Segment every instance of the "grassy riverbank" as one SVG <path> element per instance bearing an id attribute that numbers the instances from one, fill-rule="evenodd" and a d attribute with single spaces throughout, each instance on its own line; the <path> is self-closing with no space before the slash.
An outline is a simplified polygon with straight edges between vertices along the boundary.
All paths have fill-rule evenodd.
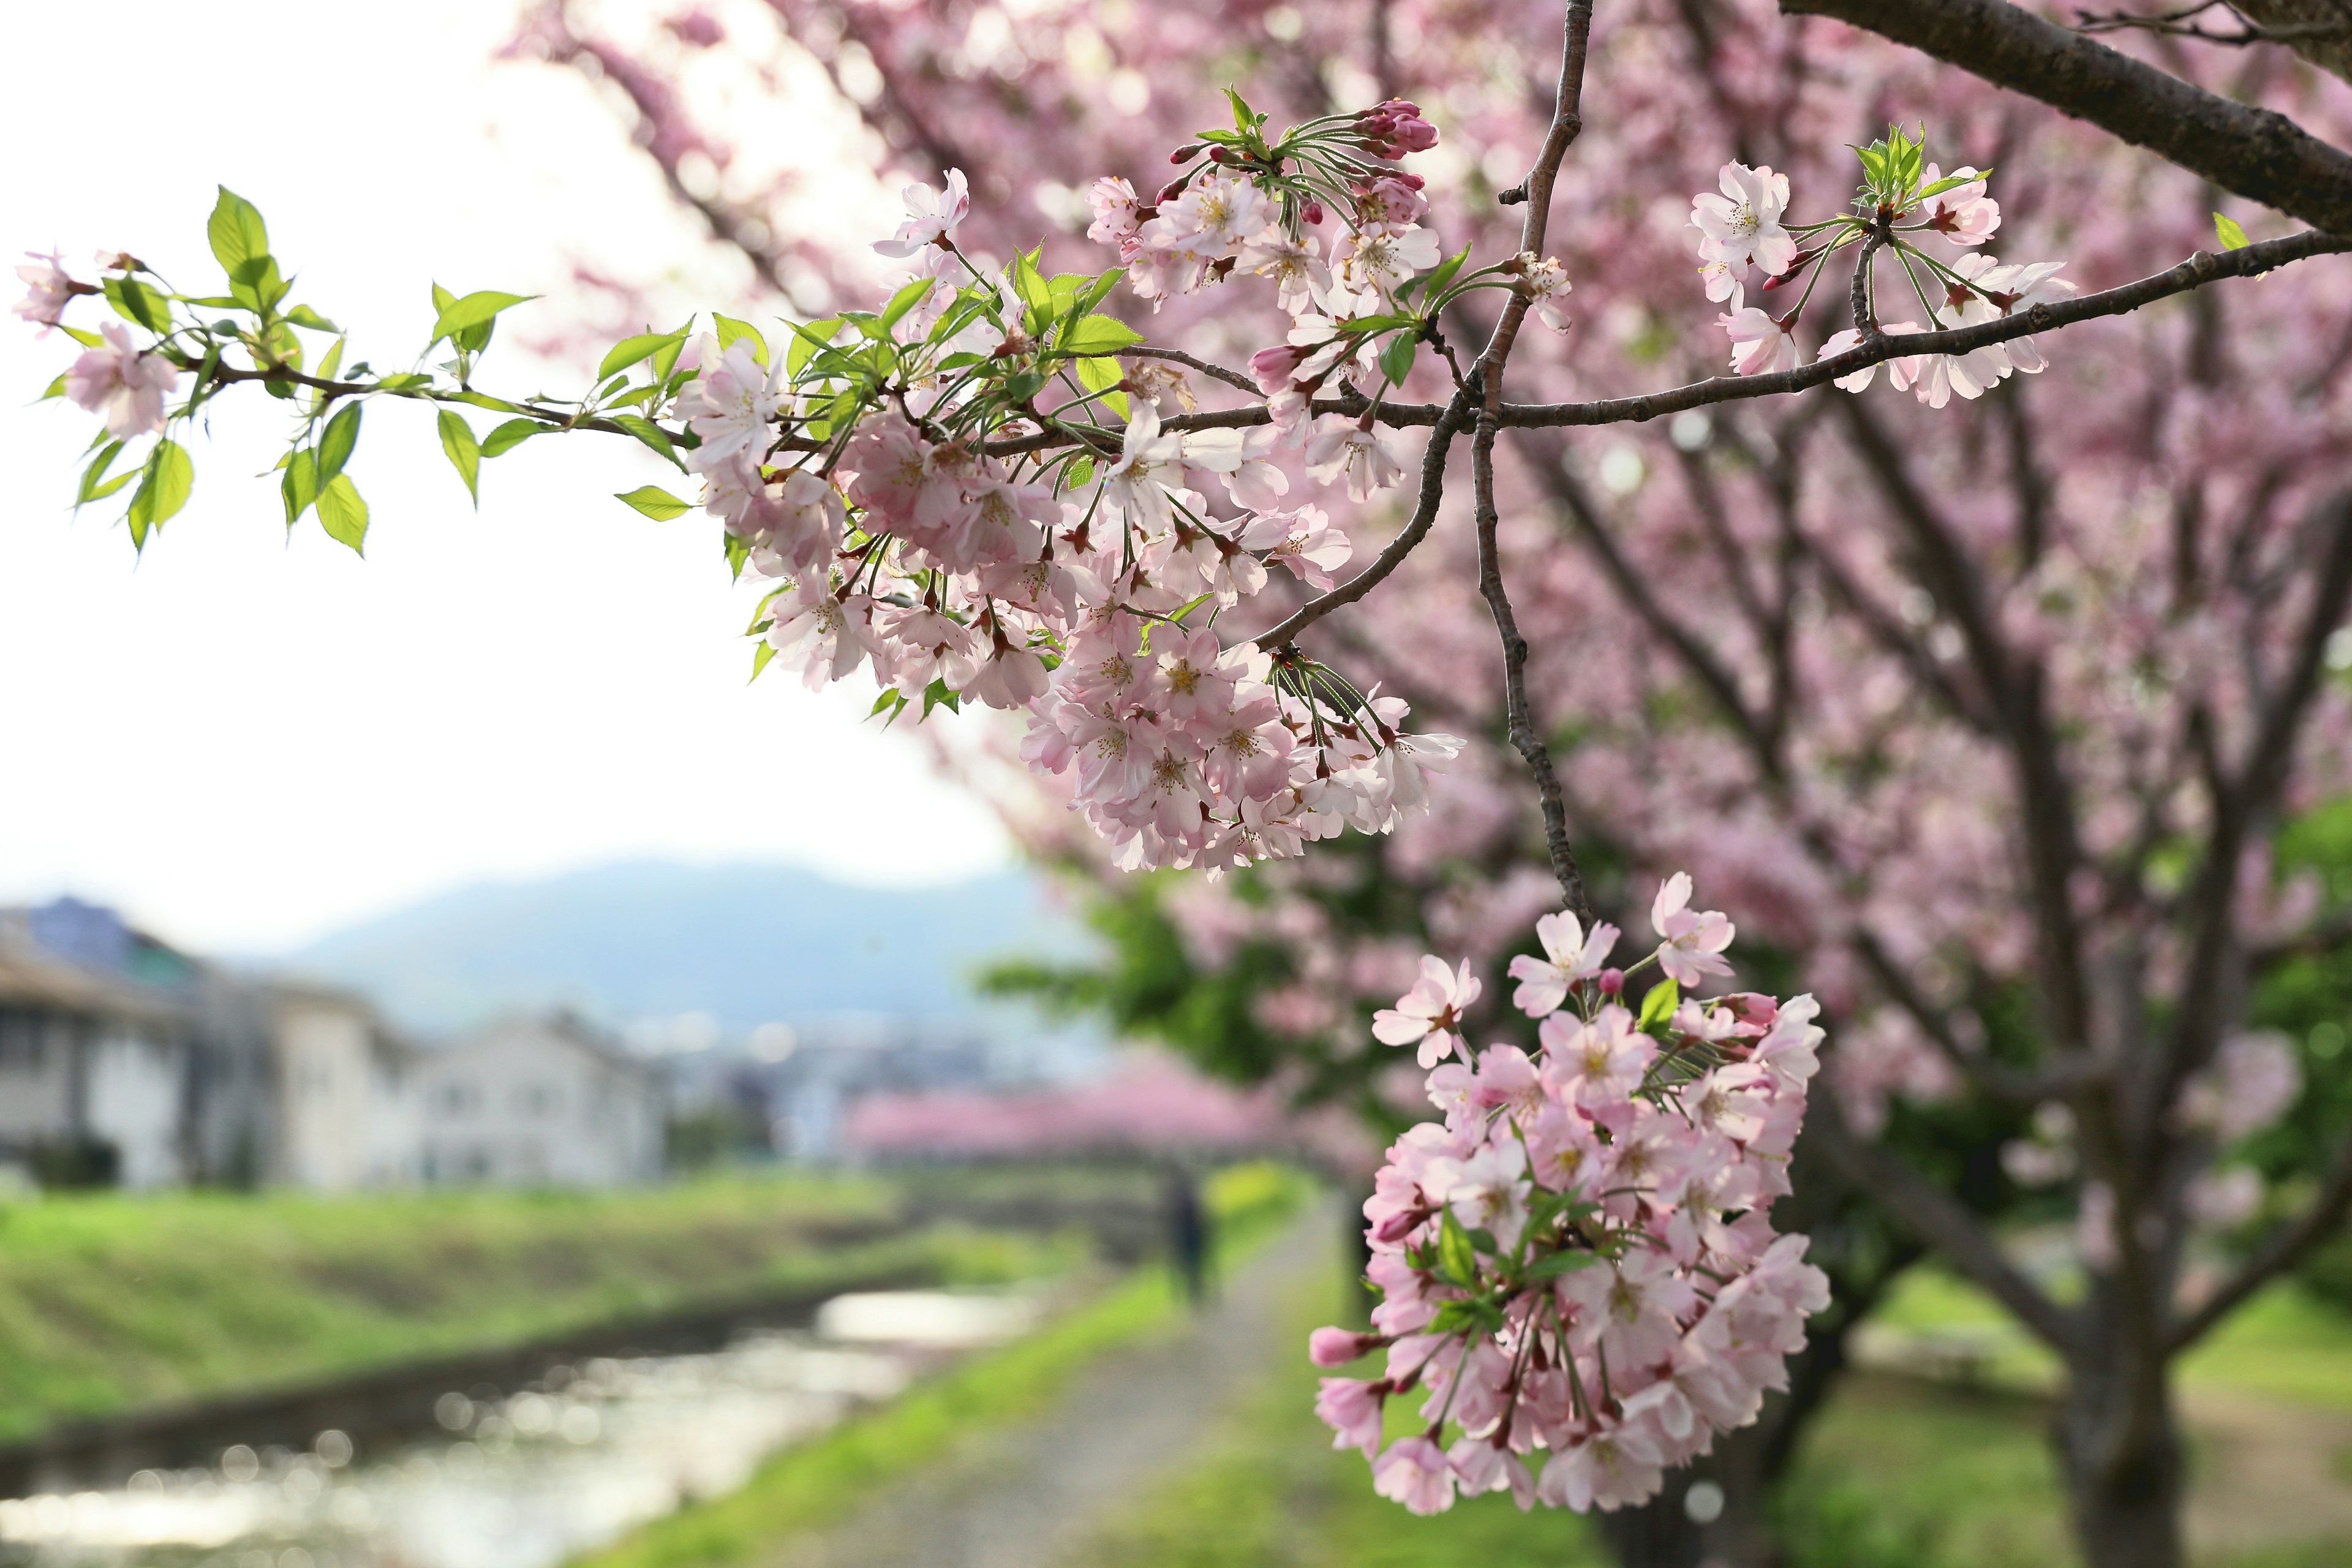
<path id="1" fill-rule="evenodd" d="M 572 1568 L 739 1568 L 771 1559 L 783 1542 L 845 1518 L 888 1483 L 932 1464 L 950 1447 L 1044 1411 L 1097 1357 L 1177 1324 L 1184 1313 L 1175 1284 L 1164 1267 L 1143 1267 L 1021 1341 L 969 1358 L 889 1404 L 853 1417 L 824 1436 L 771 1458 L 736 1493 L 693 1504 L 638 1530 L 610 1549 L 573 1563 Z M 1283 1167 L 1260 1164 L 1230 1168 L 1208 1183 L 1205 1197 L 1217 1224 L 1217 1258 L 1221 1268 L 1246 1255 L 1298 1209 L 1312 1190 L 1306 1178 Z"/>
<path id="2" fill-rule="evenodd" d="M 325 1198 L 285 1194 L 58 1196 L 0 1207 L 0 1439 L 27 1436 L 59 1419 L 314 1379 L 410 1359 L 530 1340 L 603 1320 L 749 1291 L 810 1284 L 904 1267 L 976 1282 L 1071 1266 L 1084 1251 L 1079 1242 L 941 1228 L 913 1232 L 899 1223 L 900 1193 L 883 1181 L 744 1174 L 613 1194 L 450 1192 Z"/>

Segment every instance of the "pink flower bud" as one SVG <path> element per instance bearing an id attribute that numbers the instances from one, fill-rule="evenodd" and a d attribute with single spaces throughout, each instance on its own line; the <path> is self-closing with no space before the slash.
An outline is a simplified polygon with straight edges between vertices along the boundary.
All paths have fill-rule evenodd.
<path id="1" fill-rule="evenodd" d="M 1302 210 L 1302 216 L 1305 222 L 1311 226 L 1319 226 L 1324 220 L 1324 210 L 1319 201 L 1309 200 Z"/>
<path id="2" fill-rule="evenodd" d="M 1314 1331 L 1310 1336 L 1309 1352 L 1311 1361 L 1318 1367 L 1332 1368 L 1348 1364 L 1386 1342 L 1384 1336 L 1362 1333 L 1336 1327 L 1325 1327 Z"/>
<path id="3" fill-rule="evenodd" d="M 1612 967 L 1603 970 L 1599 978 L 1600 986 L 1604 994 L 1613 997 L 1622 994 L 1625 977 L 1622 969 Z"/>

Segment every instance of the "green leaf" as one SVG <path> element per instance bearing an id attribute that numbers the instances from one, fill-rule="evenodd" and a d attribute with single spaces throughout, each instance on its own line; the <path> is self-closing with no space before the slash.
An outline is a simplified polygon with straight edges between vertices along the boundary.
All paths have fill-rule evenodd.
<path id="1" fill-rule="evenodd" d="M 111 489 L 101 491 L 97 488 L 105 478 L 112 463 L 124 448 L 125 442 L 117 438 L 105 445 L 92 459 L 84 471 L 78 489 L 76 506 L 80 505 L 110 493 Z M 119 489 L 121 481 L 133 476 L 127 474 L 118 477 L 113 488 Z"/>
<path id="2" fill-rule="evenodd" d="M 904 705 L 907 699 L 894 688 L 887 688 L 881 691 L 869 710 L 868 718 L 877 715 L 887 708 Z"/>
<path id="3" fill-rule="evenodd" d="M 135 545 L 142 548 L 148 533 L 177 513 L 184 505 L 193 487 L 193 465 L 184 450 L 174 442 L 160 439 L 148 459 L 130 507 L 128 517 Z"/>
<path id="4" fill-rule="evenodd" d="M 680 515 L 692 509 L 688 503 L 655 486 L 646 485 L 631 492 L 618 493 L 615 497 L 647 517 L 659 521 L 666 521 Z"/>
<path id="5" fill-rule="evenodd" d="M 960 694 L 949 689 L 943 679 L 935 679 L 925 688 L 921 717 L 927 719 L 936 707 L 945 707 L 951 712 L 960 712 L 961 698 Z"/>
<path id="6" fill-rule="evenodd" d="M 1442 1211 L 1439 1258 L 1442 1271 L 1456 1284 L 1467 1289 L 1474 1286 L 1477 1274 L 1476 1258 L 1471 1239 L 1450 1208 Z"/>
<path id="7" fill-rule="evenodd" d="M 338 475 L 319 492 L 316 504 L 322 525 L 330 537 L 363 555 L 363 542 L 369 519 L 368 509 L 348 475 Z"/>
<path id="8" fill-rule="evenodd" d="M 1598 1253 L 1585 1250 L 1570 1250 L 1550 1253 L 1534 1261 L 1526 1271 L 1525 1278 L 1530 1281 L 1549 1280 L 1601 1261 Z"/>
<path id="9" fill-rule="evenodd" d="M 522 417 L 508 420 L 496 426 L 481 443 L 480 451 L 483 458 L 495 458 L 550 428 L 544 422 L 533 418 Z"/>
<path id="10" fill-rule="evenodd" d="M 433 303 L 436 316 L 446 310 L 456 300 L 456 296 L 436 283 L 431 284 Z"/>
<path id="11" fill-rule="evenodd" d="M 254 258 L 267 256 L 269 248 L 266 226 L 261 216 L 253 205 L 220 185 L 216 204 L 207 222 L 207 236 L 212 251 L 226 273 L 234 279 L 240 268 Z"/>
<path id="12" fill-rule="evenodd" d="M 289 453 L 281 479 L 281 497 L 286 513 L 287 525 L 290 528 L 316 500 L 318 492 L 316 453 L 309 448 L 298 448 Z"/>
<path id="13" fill-rule="evenodd" d="M 59 322 L 58 329 L 82 346 L 94 348 L 101 345 L 106 341 L 99 334 Z"/>
<path id="14" fill-rule="evenodd" d="M 1418 339 L 1412 332 L 1401 331 L 1391 337 L 1378 356 L 1381 368 L 1391 385 L 1402 386 L 1413 363 L 1417 351 Z"/>
<path id="15" fill-rule="evenodd" d="M 163 332 L 170 331 L 172 317 L 170 303 L 160 292 L 137 279 L 126 276 L 110 276 L 104 279 L 103 287 L 107 298 L 117 312 L 126 319 L 151 331 Z"/>
<path id="16" fill-rule="evenodd" d="M 739 579 L 749 554 L 750 545 L 747 541 L 722 531 L 723 555 L 730 566 L 730 579 Z"/>
<path id="17" fill-rule="evenodd" d="M 755 681 L 776 654 L 777 649 L 772 646 L 763 641 L 755 647 L 751 679 Z M 886 697 L 898 695 L 893 689 L 885 693 Z"/>
<path id="18" fill-rule="evenodd" d="M 284 319 L 292 324 L 310 330 L 328 332 L 341 332 L 341 328 L 306 304 L 298 304 L 286 312 Z"/>
<path id="19" fill-rule="evenodd" d="M 1091 315 L 1079 321 L 1056 346 L 1058 351 L 1075 356 L 1108 354 L 1143 341 L 1144 334 L 1110 316 Z"/>
<path id="20" fill-rule="evenodd" d="M 1093 481 L 1096 465 L 1090 456 L 1081 455 L 1075 458 L 1066 467 L 1067 484 L 1073 489 L 1081 489 Z"/>
<path id="21" fill-rule="evenodd" d="M 327 485 L 341 473 L 355 447 L 360 429 L 362 408 L 357 402 L 348 403 L 330 418 L 319 445 L 320 484 Z"/>
<path id="22" fill-rule="evenodd" d="M 66 389 L 67 376 L 65 373 L 60 373 L 51 383 L 37 401 L 45 401 L 63 396 Z"/>
<path id="23" fill-rule="evenodd" d="M 446 408 L 438 411 L 436 422 L 442 448 L 466 484 L 478 510 L 478 471 L 481 456 L 480 447 L 468 424 L 454 411 Z"/>
<path id="24" fill-rule="evenodd" d="M 666 382 L 670 376 L 692 327 L 692 316 L 688 323 L 674 334 L 674 341 L 657 351 L 653 357 L 652 373 L 656 381 Z"/>
<path id="25" fill-rule="evenodd" d="M 627 431 L 645 445 L 684 471 L 686 467 L 677 456 L 669 434 L 657 425 L 640 415 L 625 413 L 612 416 L 613 422 Z"/>
<path id="26" fill-rule="evenodd" d="M 1042 274 L 1038 266 L 1039 249 L 1016 256 L 1013 275 L 1016 294 L 1031 308 L 1050 313 L 1053 308 L 1052 288 Z"/>
<path id="27" fill-rule="evenodd" d="M 2212 215 L 2218 240 L 2225 252 L 2246 247 L 2250 242 L 2248 236 L 2238 222 L 2217 211 Z"/>
<path id="28" fill-rule="evenodd" d="M 604 358 L 597 372 L 597 379 L 601 380 L 648 359 L 664 347 L 682 342 L 685 334 L 679 333 L 643 333 L 627 338 L 615 345 Z"/>
<path id="29" fill-rule="evenodd" d="M 934 286 L 934 279 L 919 277 L 909 280 L 896 290 L 877 319 L 884 329 L 892 328 L 927 297 Z"/>
<path id="30" fill-rule="evenodd" d="M 1993 172 L 1990 167 L 1971 174 L 1955 174 L 1946 175 L 1917 192 L 1918 198 L 1923 201 L 1975 180 L 1983 179 Z"/>
<path id="31" fill-rule="evenodd" d="M 470 329 L 488 324 L 501 311 L 539 297 L 518 295 L 492 290 L 478 291 L 442 304 L 440 296 L 445 292 L 436 284 L 436 302 L 440 308 L 431 341 L 436 342 Z"/>
<path id="32" fill-rule="evenodd" d="M 1435 300 L 1465 264 L 1470 248 L 1466 247 L 1441 262 L 1437 268 L 1424 277 L 1411 281 L 1419 284 L 1425 300 Z M 1410 285 L 1407 289 L 1400 290 L 1401 296 L 1410 292 Z"/>
<path id="33" fill-rule="evenodd" d="M 1125 379 L 1124 368 L 1117 359 L 1095 357 L 1076 360 L 1076 366 L 1081 384 L 1090 391 L 1107 395 L 1100 401 L 1122 419 L 1129 416 L 1129 404 L 1126 393 L 1109 390 Z"/>
<path id="34" fill-rule="evenodd" d="M 231 270 L 231 295 L 238 305 L 257 312 L 266 312 L 275 308 L 290 288 L 290 283 L 282 278 L 274 258 L 267 255 L 257 255 L 247 259 Z"/>
<path id="35" fill-rule="evenodd" d="M 1664 976 L 1655 983 L 1644 996 L 1637 1026 L 1645 1031 L 1664 1026 L 1672 1016 L 1680 1003 L 1679 984 L 1670 976 Z"/>
<path id="36" fill-rule="evenodd" d="M 793 340 L 787 349 L 787 374 L 796 377 L 803 367 L 814 354 L 827 347 L 843 324 L 841 317 L 835 317 L 814 322 L 793 325 Z"/>
<path id="37" fill-rule="evenodd" d="M 739 341 L 749 340 L 754 360 L 763 367 L 770 363 L 768 346 L 759 330 L 747 322 L 714 313 L 716 335 L 722 353 Z"/>

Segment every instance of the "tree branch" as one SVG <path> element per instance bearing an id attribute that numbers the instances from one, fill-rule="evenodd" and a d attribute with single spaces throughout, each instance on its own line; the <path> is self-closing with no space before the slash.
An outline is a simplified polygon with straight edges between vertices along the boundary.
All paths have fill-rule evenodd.
<path id="1" fill-rule="evenodd" d="M 2171 1327 L 2167 1339 L 2167 1352 L 2175 1355 L 2189 1348 L 2274 1277 L 2291 1268 L 2336 1232 L 2352 1208 L 2352 1138 L 2340 1145 L 2320 1195 L 2302 1215 L 2281 1224 L 2267 1235 L 2235 1273 Z"/>
<path id="2" fill-rule="evenodd" d="M 1817 1091 L 1809 1097 L 1807 1139 L 1852 1181 L 1867 1192 L 1899 1223 L 1999 1300 L 2032 1332 L 2063 1355 L 2071 1353 L 2078 1333 L 2074 1315 L 2039 1289 L 2003 1258 L 1990 1231 L 1978 1217 L 1895 1153 L 1861 1141 L 1847 1124 L 1834 1091 L 1817 1079 Z"/>
<path id="3" fill-rule="evenodd" d="M 1906 45 L 2001 87 L 2015 89 L 2152 152 L 2220 186 L 2329 231 L 2352 234 L 2352 156 L 2321 141 L 2274 111 L 2231 101 L 2043 19 L 2005 0 L 1779 0 L 1783 14 L 1826 16 Z"/>

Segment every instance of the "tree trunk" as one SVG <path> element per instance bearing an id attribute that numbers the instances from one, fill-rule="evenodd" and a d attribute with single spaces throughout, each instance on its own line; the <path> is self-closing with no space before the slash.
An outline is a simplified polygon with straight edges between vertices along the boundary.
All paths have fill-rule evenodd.
<path id="1" fill-rule="evenodd" d="M 2180 1520 L 2184 1477 L 2183 1456 L 2171 1401 L 2165 1358 L 2118 1342 L 2130 1338 L 2120 1334 L 2107 1343 L 2087 1348 L 2074 1363 L 2056 1435 L 2075 1532 L 2086 1568 L 2180 1568 L 2184 1561 Z"/>

